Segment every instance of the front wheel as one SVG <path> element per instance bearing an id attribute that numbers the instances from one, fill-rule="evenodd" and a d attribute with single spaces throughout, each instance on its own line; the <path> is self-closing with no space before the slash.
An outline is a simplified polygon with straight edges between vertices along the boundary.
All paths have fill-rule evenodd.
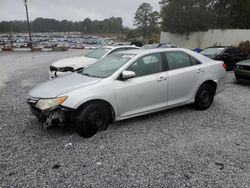
<path id="1" fill-rule="evenodd" d="M 203 110 L 205 110 L 209 108 L 213 102 L 215 93 L 214 88 L 210 85 L 208 84 L 204 84 L 199 87 L 201 88 L 199 88 L 195 98 L 195 102 L 194 104 L 196 109 Z"/>
<path id="2" fill-rule="evenodd" d="M 102 130 L 106 130 L 110 121 L 111 116 L 110 115 L 110 109 L 104 104 L 96 102 L 95 102 L 86 106 L 81 109 L 77 118 L 76 121 L 77 133 L 78 131 L 79 135 L 85 138 L 89 138 L 96 134 L 97 132 Z"/>
<path id="3" fill-rule="evenodd" d="M 235 74 L 236 82 L 240 82 L 240 77 L 236 75 Z"/>

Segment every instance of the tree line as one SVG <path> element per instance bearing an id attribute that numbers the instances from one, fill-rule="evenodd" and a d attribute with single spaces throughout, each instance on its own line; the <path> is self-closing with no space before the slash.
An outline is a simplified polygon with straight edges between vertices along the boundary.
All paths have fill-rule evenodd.
<path id="1" fill-rule="evenodd" d="M 122 18 L 118 17 L 119 18 L 112 17 L 111 18 L 105 19 L 102 21 L 94 20 L 93 22 L 91 19 L 87 18 L 83 21 L 75 22 L 65 20 L 59 21 L 54 19 L 42 18 L 37 18 L 33 21 L 31 23 L 31 28 L 32 32 L 73 32 L 94 33 L 121 33 L 123 30 L 123 22 Z M 25 21 L 4 21 L 0 22 L 0 31 L 1 33 L 12 32 L 27 32 L 27 22 Z"/>
<path id="2" fill-rule="evenodd" d="M 134 17 L 134 25 L 137 29 L 132 29 L 123 27 L 123 20 L 119 17 L 117 18 L 113 17 L 101 21 L 93 20 L 86 18 L 85 20 L 77 22 L 73 22 L 65 20 L 59 21 L 54 19 L 38 18 L 31 22 L 32 32 L 81 32 L 89 34 L 108 33 L 125 33 L 128 39 L 142 38 L 143 41 L 157 41 L 159 38 L 159 34 L 161 30 L 173 33 L 189 33 L 197 31 L 205 31 L 209 29 L 250 29 L 250 0 L 159 0 L 160 12 L 154 11 L 151 5 L 147 3 L 144 3 L 139 6 Z M 25 21 L 9 21 L 11 22 L 2 21 L 0 24 L 0 32 L 4 33 L 7 32 L 27 32 L 27 25 Z"/>
<path id="3" fill-rule="evenodd" d="M 161 9 L 159 13 L 153 10 L 149 3 L 144 3 L 139 6 L 135 14 L 134 21 L 134 25 L 137 26 L 137 29 L 128 31 L 128 37 L 135 37 L 142 36 L 144 41 L 145 39 L 154 41 L 154 35 L 157 34 L 159 35 L 160 30 L 169 32 L 173 33 L 177 33 L 181 34 L 194 32 L 199 31 L 206 31 L 209 29 L 250 29 L 250 0 L 160 0 L 159 4 Z"/>
<path id="4" fill-rule="evenodd" d="M 134 24 L 137 28 L 135 30 L 131 30 L 129 31 L 127 36 L 130 37 L 135 37 L 142 36 L 143 43 L 144 41 L 145 43 L 145 38 L 146 40 L 147 38 L 149 43 L 150 41 L 154 42 L 159 40 L 160 27 L 159 22 L 159 14 L 157 11 L 153 11 L 153 7 L 149 4 L 148 3 L 144 3 L 140 5 L 137 10 L 134 17 Z"/>
<path id="5" fill-rule="evenodd" d="M 205 31 L 209 29 L 250 29 L 250 0 L 187 0 L 160 0 L 161 9 L 160 16 L 162 19 L 161 27 L 162 25 L 162 30 L 167 31 L 174 33 L 188 33 L 198 31 Z"/>

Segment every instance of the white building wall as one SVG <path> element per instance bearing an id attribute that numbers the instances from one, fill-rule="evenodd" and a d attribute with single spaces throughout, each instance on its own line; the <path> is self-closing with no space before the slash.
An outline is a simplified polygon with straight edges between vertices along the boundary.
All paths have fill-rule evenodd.
<path id="1" fill-rule="evenodd" d="M 160 41 L 162 43 L 170 43 L 178 46 L 179 47 L 187 48 L 192 49 L 199 47 L 200 48 L 205 48 L 210 46 L 219 45 L 223 46 L 238 45 L 240 42 L 250 40 L 250 30 L 239 30 L 235 29 L 231 30 L 222 30 L 217 29 L 213 30 L 209 30 L 206 32 L 195 32 L 188 34 L 190 35 L 184 34 L 182 35 L 178 34 L 174 34 L 166 32 L 161 32 L 161 36 Z"/>

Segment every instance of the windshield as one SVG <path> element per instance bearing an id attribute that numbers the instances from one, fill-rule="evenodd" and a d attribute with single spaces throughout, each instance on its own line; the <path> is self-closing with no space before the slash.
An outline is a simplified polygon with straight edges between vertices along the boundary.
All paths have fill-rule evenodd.
<path id="1" fill-rule="evenodd" d="M 105 54 L 111 50 L 110 48 L 99 48 L 95 50 L 84 56 L 91 58 L 98 59 L 102 58 Z"/>
<path id="2" fill-rule="evenodd" d="M 110 76 L 115 72 L 127 62 L 135 56 L 136 55 L 127 54 L 117 53 L 108 56 L 98 61 L 84 70 L 78 73 L 88 76 L 93 77 L 105 78 Z"/>
<path id="3" fill-rule="evenodd" d="M 223 48 L 210 48 L 206 49 L 200 53 L 203 55 L 216 55 L 217 53 L 217 55 L 221 54 L 221 52 L 225 49 Z"/>

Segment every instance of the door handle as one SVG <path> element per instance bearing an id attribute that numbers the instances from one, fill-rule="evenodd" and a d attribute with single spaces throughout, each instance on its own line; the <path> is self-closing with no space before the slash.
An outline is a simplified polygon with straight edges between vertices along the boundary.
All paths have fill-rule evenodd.
<path id="1" fill-rule="evenodd" d="M 163 77 L 161 77 L 158 79 L 156 80 L 159 82 L 167 80 L 167 77 L 161 76 Z"/>
<path id="2" fill-rule="evenodd" d="M 199 69 L 195 72 L 200 73 L 204 72 L 203 69 Z"/>

